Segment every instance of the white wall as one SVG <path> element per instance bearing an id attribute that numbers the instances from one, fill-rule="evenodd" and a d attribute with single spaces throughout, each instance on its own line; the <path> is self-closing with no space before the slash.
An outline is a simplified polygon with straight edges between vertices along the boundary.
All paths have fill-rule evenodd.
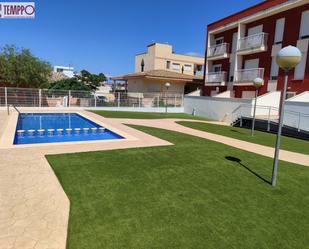
<path id="1" fill-rule="evenodd" d="M 285 105 L 284 124 L 297 128 L 299 127 L 300 129 L 304 130 L 309 131 L 309 102 L 291 101 L 286 101 Z"/>
<path id="2" fill-rule="evenodd" d="M 95 95 L 105 94 L 110 93 L 112 90 L 112 86 L 110 85 L 103 85 L 101 86 L 97 89 L 95 93 L 97 94 Z"/>
<path id="3" fill-rule="evenodd" d="M 285 110 L 291 111 L 298 112 L 302 113 L 307 114 L 309 115 L 309 102 L 302 102 L 290 101 L 286 101 L 285 104 Z"/>
<path id="4" fill-rule="evenodd" d="M 243 116 L 252 116 L 253 112 L 254 99 L 250 99 L 206 97 L 185 96 L 184 101 L 184 113 L 192 114 L 195 110 L 195 115 L 211 119 L 230 123 L 232 120 L 232 112 L 242 104 L 241 112 Z M 304 130 L 309 131 L 309 102 L 293 101 L 286 101 L 285 108 L 284 124 L 287 125 Z M 258 107 L 256 111 L 256 116 L 268 116 L 271 109 L 270 116 L 277 116 L 278 114 L 280 98 L 280 92 L 271 92 L 258 97 L 257 103 Z M 307 93 L 298 97 L 301 99 L 305 98 L 309 93 Z M 267 108 L 273 105 L 273 109 Z"/>
<path id="5" fill-rule="evenodd" d="M 256 116 L 266 116 L 270 115 L 273 116 L 277 116 L 278 114 L 278 110 L 275 109 L 278 108 L 279 108 L 281 92 L 277 91 L 275 92 L 270 92 L 265 94 L 258 97 L 257 100 Z M 254 110 L 254 105 L 255 101 L 256 100 L 252 99 L 252 107 L 244 108 L 243 108 L 247 113 L 247 115 L 252 116 L 253 116 Z M 275 107 L 272 109 L 268 108 L 270 107 Z M 251 113 L 250 111 L 249 109 L 251 109 Z"/>
<path id="6" fill-rule="evenodd" d="M 303 130 L 309 131 L 309 91 L 307 91 L 293 97 L 289 99 L 285 102 L 285 109 L 284 124 L 298 128 L 298 127 Z"/>
<path id="7" fill-rule="evenodd" d="M 195 115 L 215 120 L 223 121 L 227 122 L 231 122 L 231 113 L 238 107 L 243 104 L 250 104 L 252 100 L 244 99 L 225 98 L 207 97 L 205 96 L 201 97 L 189 96 L 185 96 L 184 101 L 184 113 L 192 114 L 195 110 Z"/>
<path id="8" fill-rule="evenodd" d="M 247 116 L 253 116 L 253 111 L 254 99 L 246 99 L 218 97 L 197 97 L 185 96 L 184 101 L 184 109 L 186 113 L 193 114 L 193 109 L 195 109 L 195 115 L 215 120 L 230 122 L 232 121 L 232 112 L 241 105 L 248 105 L 248 107 L 242 109 L 243 114 Z M 257 105 L 262 106 L 268 106 L 279 107 L 280 97 L 280 92 L 271 92 L 258 97 Z M 256 115 L 261 115 L 265 116 L 269 114 L 269 108 L 257 108 Z M 270 115 L 277 115 L 277 111 L 272 111 Z"/>
<path id="9" fill-rule="evenodd" d="M 217 94 L 215 97 L 220 98 L 230 98 L 234 97 L 233 94 L 234 96 L 234 92 L 230 90 L 226 91 L 225 91 Z"/>
<path id="10" fill-rule="evenodd" d="M 74 77 L 74 68 L 72 67 L 58 66 L 54 66 L 53 71 L 56 72 L 57 72 L 58 69 L 61 69 L 62 70 L 61 74 L 62 73 L 66 76 L 70 78 Z"/>
<path id="11" fill-rule="evenodd" d="M 308 102 L 309 104 L 309 91 L 305 91 L 307 92 L 304 92 L 293 97 L 288 99 L 287 102 L 289 101 L 298 102 Z"/>
<path id="12" fill-rule="evenodd" d="M 257 105 L 271 106 L 275 107 L 279 107 L 280 101 L 281 92 L 280 91 L 276 91 L 274 92 L 270 92 L 265 94 L 258 97 L 257 101 Z"/>
<path id="13" fill-rule="evenodd" d="M 165 92 L 165 88 L 164 84 L 167 82 L 161 80 L 151 79 L 129 79 L 128 82 L 128 92 L 139 93 L 151 93 L 158 92 L 156 93 Z M 186 83 L 187 82 L 175 82 L 171 81 L 171 85 L 168 91 L 170 93 L 176 93 L 183 94 L 184 92 L 184 87 Z"/>
<path id="14" fill-rule="evenodd" d="M 201 96 L 201 90 L 199 89 L 196 90 L 191 92 L 185 95 L 188 96 Z"/>

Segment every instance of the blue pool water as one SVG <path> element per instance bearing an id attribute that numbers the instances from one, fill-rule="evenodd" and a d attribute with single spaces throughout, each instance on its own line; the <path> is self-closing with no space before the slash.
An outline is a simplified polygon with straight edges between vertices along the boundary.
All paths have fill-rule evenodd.
<path id="1" fill-rule="evenodd" d="M 18 119 L 14 140 L 14 144 L 25 144 L 48 143 L 60 142 L 81 141 L 99 140 L 122 139 L 123 137 L 107 129 L 103 131 L 99 129 L 101 126 L 75 113 L 27 113 L 20 113 Z M 63 132 L 58 132 L 57 129 L 63 129 Z M 54 131 L 48 132 L 48 129 L 54 129 Z M 78 127 L 80 131 L 73 130 Z M 89 131 L 85 130 L 82 128 L 89 128 Z M 20 134 L 19 130 L 25 130 Z M 70 131 L 66 131 L 66 129 L 73 129 Z M 30 133 L 29 130 L 35 130 Z M 98 128 L 96 130 L 90 128 Z M 45 130 L 40 132 L 37 130 L 41 130 Z"/>

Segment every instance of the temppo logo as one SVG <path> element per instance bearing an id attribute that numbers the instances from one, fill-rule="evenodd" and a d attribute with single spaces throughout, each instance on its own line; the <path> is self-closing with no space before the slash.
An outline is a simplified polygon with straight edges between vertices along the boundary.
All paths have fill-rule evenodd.
<path id="1" fill-rule="evenodd" d="M 0 2 L 0 18 L 34 18 L 35 16 L 35 3 L 33 2 Z"/>

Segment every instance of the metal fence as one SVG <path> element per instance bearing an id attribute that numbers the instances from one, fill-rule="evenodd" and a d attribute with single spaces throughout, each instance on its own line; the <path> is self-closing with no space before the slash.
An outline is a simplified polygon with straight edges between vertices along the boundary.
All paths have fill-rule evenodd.
<path id="1" fill-rule="evenodd" d="M 302 131 L 309 132 L 309 114 L 288 110 L 285 109 L 284 114 L 284 119 L 283 124 L 290 127 L 297 129 L 298 132 Z M 270 106 L 264 106 L 256 105 L 256 116 L 258 119 L 267 121 L 267 130 L 270 131 L 270 122 L 278 123 L 279 115 L 279 108 Z M 241 105 L 232 112 L 232 125 L 239 121 L 242 127 L 242 118 L 253 118 L 253 105 Z"/>
<path id="2" fill-rule="evenodd" d="M 85 91 L 61 90 L 39 89 L 20 88 L 0 87 L 0 106 L 5 106 L 12 105 L 20 107 L 137 107 L 165 107 L 166 105 L 169 107 L 183 107 L 183 95 L 178 93 L 131 93 L 121 92 L 98 94 Z"/>

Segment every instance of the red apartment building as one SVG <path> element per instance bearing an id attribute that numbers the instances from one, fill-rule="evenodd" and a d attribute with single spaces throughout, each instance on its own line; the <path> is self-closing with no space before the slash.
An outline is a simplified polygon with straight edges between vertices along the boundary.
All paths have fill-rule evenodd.
<path id="1" fill-rule="evenodd" d="M 278 68 L 275 58 L 278 51 L 282 48 L 289 45 L 297 46 L 302 53 L 302 61 L 295 69 L 290 71 L 288 86 L 288 97 L 298 94 L 304 91 L 309 91 L 309 56 L 307 56 L 309 37 L 309 0 L 268 0 L 208 25 L 206 44 L 204 81 L 205 85 L 203 91 L 203 95 L 208 96 L 215 96 L 215 95 L 240 98 L 250 98 L 254 96 L 255 89 L 252 82 L 256 77 L 260 77 L 264 79 L 264 84 L 259 91 L 259 95 L 272 91 L 281 90 L 283 86 L 284 71 Z"/>

